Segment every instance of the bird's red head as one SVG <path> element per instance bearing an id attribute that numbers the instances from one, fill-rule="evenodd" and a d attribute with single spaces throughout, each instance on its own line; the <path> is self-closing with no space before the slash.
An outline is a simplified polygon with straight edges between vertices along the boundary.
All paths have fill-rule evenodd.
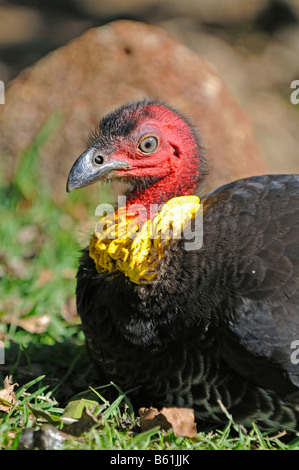
<path id="1" fill-rule="evenodd" d="M 128 196 L 129 204 L 140 203 L 147 207 L 151 204 L 162 204 L 172 197 L 193 194 L 206 175 L 206 162 L 198 139 L 190 124 L 175 110 L 155 100 L 144 100 L 127 104 L 109 114 L 101 120 L 98 130 L 92 134 L 87 151 L 82 154 L 72 167 L 68 180 L 67 191 L 80 187 L 88 185 L 100 180 L 115 178 L 123 178 L 132 183 L 131 190 Z"/>

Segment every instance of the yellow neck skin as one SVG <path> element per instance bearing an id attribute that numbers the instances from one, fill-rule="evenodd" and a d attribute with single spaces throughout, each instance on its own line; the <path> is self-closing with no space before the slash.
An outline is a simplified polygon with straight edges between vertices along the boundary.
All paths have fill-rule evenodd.
<path id="1" fill-rule="evenodd" d="M 92 236 L 89 247 L 90 258 L 94 259 L 96 268 L 99 273 L 114 273 L 121 272 L 135 284 L 148 284 L 156 279 L 159 271 L 159 262 L 163 256 L 165 247 L 169 244 L 172 239 L 180 238 L 185 225 L 193 219 L 201 206 L 198 196 L 183 196 L 173 198 L 164 204 L 160 212 L 152 219 L 147 220 L 140 228 L 136 220 L 127 217 L 124 209 L 105 216 L 100 219 L 100 225 L 106 230 L 96 231 Z"/>

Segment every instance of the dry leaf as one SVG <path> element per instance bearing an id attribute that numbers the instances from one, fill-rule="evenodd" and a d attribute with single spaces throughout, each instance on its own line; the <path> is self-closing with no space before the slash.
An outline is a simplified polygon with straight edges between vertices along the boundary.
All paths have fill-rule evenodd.
<path id="1" fill-rule="evenodd" d="M 38 237 L 40 236 L 40 232 L 38 227 L 37 226 L 32 224 L 31 225 L 27 225 L 23 226 L 19 231 L 16 237 L 17 242 L 21 244 L 27 244 L 35 242 Z"/>
<path id="2" fill-rule="evenodd" d="M 81 321 L 79 316 L 77 312 L 76 301 L 74 297 L 69 297 L 64 304 L 61 309 L 61 314 L 64 319 L 69 323 L 73 324 L 77 324 Z"/>
<path id="3" fill-rule="evenodd" d="M 171 424 L 175 435 L 180 436 L 192 438 L 197 434 L 197 432 L 194 414 L 194 410 L 189 408 L 178 408 L 172 407 L 170 408 L 162 408 L 161 412 Z"/>
<path id="4" fill-rule="evenodd" d="M 21 316 L 15 313 L 16 309 L 14 309 L 14 312 L 9 313 L 1 317 L 1 322 L 7 324 L 13 324 L 19 326 L 27 331 L 31 333 L 40 333 L 45 332 L 51 320 L 50 315 L 46 314 L 39 316 L 34 315 L 26 317 L 27 311 Z"/>
<path id="5" fill-rule="evenodd" d="M 16 403 L 16 400 L 14 391 L 14 387 L 19 384 L 13 382 L 12 376 L 6 376 L 4 380 L 4 387 L 0 392 L 0 411 L 2 411 L 9 412 L 10 408 Z"/>
<path id="6" fill-rule="evenodd" d="M 55 276 L 54 277 L 54 273 L 52 270 L 45 268 L 39 271 L 38 277 L 36 282 L 36 286 L 39 288 L 43 287 L 45 285 L 49 282 L 53 280 Z"/>
<path id="7" fill-rule="evenodd" d="M 5 252 L 0 252 L 0 263 L 3 265 L 5 272 L 13 277 L 22 279 L 27 277 L 26 276 L 27 272 L 26 268 L 26 264 L 24 260 L 20 257 L 16 257 L 9 259 L 8 258 Z"/>
<path id="8" fill-rule="evenodd" d="M 197 433 L 196 425 L 194 415 L 194 410 L 189 408 L 164 407 L 160 411 L 155 408 L 139 408 L 141 431 L 145 431 L 157 426 L 166 431 L 172 428 L 176 436 L 193 438 Z"/>
<path id="9" fill-rule="evenodd" d="M 27 331 L 31 333 L 43 333 L 47 328 L 50 322 L 50 316 L 47 314 L 45 314 L 41 316 L 32 316 L 25 318 L 19 318 L 16 323 L 19 326 Z"/>
<path id="10" fill-rule="evenodd" d="M 167 420 L 164 415 L 159 412 L 158 409 L 154 408 L 145 408 L 143 407 L 139 409 L 141 431 L 143 432 L 153 428 L 157 426 L 159 426 L 162 430 L 167 431 L 171 428 L 171 425 Z"/>

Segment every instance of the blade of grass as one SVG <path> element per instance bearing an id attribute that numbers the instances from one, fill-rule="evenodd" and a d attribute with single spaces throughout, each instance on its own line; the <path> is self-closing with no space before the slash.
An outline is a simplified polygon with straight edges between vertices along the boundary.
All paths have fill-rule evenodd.
<path id="1" fill-rule="evenodd" d="M 20 398 L 24 391 L 26 391 L 34 385 L 36 384 L 45 378 L 45 375 L 42 375 L 38 377 L 27 383 L 20 388 L 20 389 L 15 392 L 16 399 Z"/>
<path id="2" fill-rule="evenodd" d="M 16 170 L 14 176 L 14 185 L 25 198 L 29 200 L 33 199 L 36 196 L 43 193 L 45 181 L 38 174 L 40 154 L 40 150 L 59 127 L 61 120 L 61 115 L 55 111 L 46 121 L 37 135 L 34 141 L 28 150 L 20 154 L 18 158 Z"/>

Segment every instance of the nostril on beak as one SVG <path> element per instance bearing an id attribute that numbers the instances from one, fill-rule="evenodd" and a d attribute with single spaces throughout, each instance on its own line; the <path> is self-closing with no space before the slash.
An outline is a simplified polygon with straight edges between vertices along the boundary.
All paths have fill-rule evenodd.
<path id="1" fill-rule="evenodd" d="M 104 162 L 104 158 L 100 155 L 96 155 L 94 158 L 94 163 L 99 164 L 97 165 L 102 165 Z"/>

